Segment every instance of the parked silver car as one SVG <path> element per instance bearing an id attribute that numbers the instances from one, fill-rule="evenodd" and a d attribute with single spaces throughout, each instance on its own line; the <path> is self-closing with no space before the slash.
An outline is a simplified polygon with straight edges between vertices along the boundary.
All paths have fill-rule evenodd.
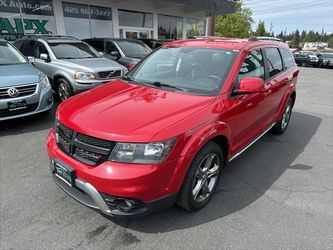
<path id="1" fill-rule="evenodd" d="M 124 75 L 128 71 L 125 67 L 110 59 L 105 58 L 101 55 L 91 46 L 73 37 L 53 35 L 45 36 L 30 36 L 24 37 L 15 41 L 14 45 L 26 56 L 34 59 L 34 65 L 48 76 L 52 85 L 60 100 L 64 100 L 75 94 L 92 88 Z"/>
<path id="2" fill-rule="evenodd" d="M 21 117 L 43 112 L 47 112 L 53 107 L 53 96 L 50 84 L 48 78 L 41 72 L 31 65 L 27 59 L 13 46 L 5 40 L 0 40 L 0 121 Z"/>

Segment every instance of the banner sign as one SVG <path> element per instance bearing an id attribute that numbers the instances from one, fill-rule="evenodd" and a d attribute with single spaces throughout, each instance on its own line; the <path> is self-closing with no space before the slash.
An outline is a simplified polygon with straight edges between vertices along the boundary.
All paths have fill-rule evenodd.
<path id="1" fill-rule="evenodd" d="M 21 12 L 25 14 L 53 16 L 53 11 L 52 0 L 19 0 L 21 1 L 15 0 L 0 0 L 0 12 L 11 13 L 20 13 L 20 5 L 21 7 Z"/>
<path id="2" fill-rule="evenodd" d="M 100 7 L 96 6 L 79 4 L 66 2 L 63 2 L 63 9 L 64 17 L 68 17 L 79 18 L 89 19 L 89 14 L 90 12 L 90 17 L 91 19 L 104 20 L 112 20 L 112 9 L 110 8 Z"/>

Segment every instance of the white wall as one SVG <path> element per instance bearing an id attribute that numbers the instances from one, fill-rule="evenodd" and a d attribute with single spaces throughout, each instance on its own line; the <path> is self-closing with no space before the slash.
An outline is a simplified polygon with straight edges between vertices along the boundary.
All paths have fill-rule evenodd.
<path id="1" fill-rule="evenodd" d="M 190 17 L 197 18 L 206 18 L 205 12 L 192 12 L 188 9 L 178 5 L 170 3 L 166 3 L 162 1 L 132 0 L 93 0 L 95 1 L 87 0 L 70 0 L 66 1 L 62 0 L 53 0 L 54 13 L 56 22 L 56 30 L 58 34 L 65 34 L 65 29 L 63 13 L 62 6 L 62 2 L 71 2 L 75 3 L 88 4 L 97 6 L 110 7 L 112 8 L 113 28 L 113 33 L 115 37 L 119 37 L 118 9 L 122 9 L 129 10 L 146 12 L 153 13 L 153 22 L 154 38 L 158 38 L 158 14 L 162 14 L 183 17 L 185 17 L 183 20 L 183 38 L 186 38 L 186 17 Z"/>

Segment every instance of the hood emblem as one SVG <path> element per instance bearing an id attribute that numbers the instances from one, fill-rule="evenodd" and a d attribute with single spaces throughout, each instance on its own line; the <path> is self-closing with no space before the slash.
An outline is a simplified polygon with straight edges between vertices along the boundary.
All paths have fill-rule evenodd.
<path id="1" fill-rule="evenodd" d="M 19 94 L 19 90 L 13 87 L 14 88 L 9 88 L 7 92 L 10 97 L 17 97 Z"/>

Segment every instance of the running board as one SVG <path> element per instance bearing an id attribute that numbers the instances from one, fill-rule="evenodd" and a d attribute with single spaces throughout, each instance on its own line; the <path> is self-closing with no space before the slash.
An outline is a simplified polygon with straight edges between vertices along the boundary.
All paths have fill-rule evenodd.
<path id="1" fill-rule="evenodd" d="M 240 155 L 245 151 L 257 141 L 271 129 L 276 123 L 275 121 L 271 126 L 260 135 L 254 140 L 244 148 L 229 159 L 229 163 L 230 162 L 236 158 Z"/>

